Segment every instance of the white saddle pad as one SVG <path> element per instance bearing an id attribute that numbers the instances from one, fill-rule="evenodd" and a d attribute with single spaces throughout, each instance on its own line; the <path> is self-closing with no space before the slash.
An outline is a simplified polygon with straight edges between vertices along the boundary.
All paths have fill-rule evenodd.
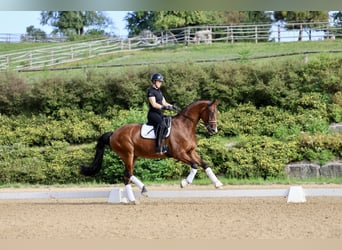
<path id="1" fill-rule="evenodd" d="M 154 131 L 154 127 L 150 125 L 144 124 L 143 124 L 141 128 L 141 135 L 143 138 L 152 139 L 156 139 L 156 136 Z M 170 130 L 171 128 L 170 126 L 167 130 L 167 134 L 166 136 L 167 138 L 170 134 Z"/>

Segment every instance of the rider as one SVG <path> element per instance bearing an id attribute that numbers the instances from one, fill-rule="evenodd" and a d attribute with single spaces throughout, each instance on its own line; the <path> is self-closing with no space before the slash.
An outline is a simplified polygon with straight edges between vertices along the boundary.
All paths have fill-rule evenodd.
<path id="1" fill-rule="evenodd" d="M 164 132 L 167 126 L 163 118 L 162 110 L 171 110 L 175 108 L 172 105 L 166 101 L 164 97 L 160 88 L 164 80 L 162 75 L 160 73 L 156 73 L 151 76 L 151 80 L 152 84 L 148 90 L 149 111 L 147 117 L 149 125 L 153 125 L 155 133 L 157 138 L 156 143 L 156 152 L 160 154 L 168 152 L 162 147 L 161 143 L 163 138 Z"/>

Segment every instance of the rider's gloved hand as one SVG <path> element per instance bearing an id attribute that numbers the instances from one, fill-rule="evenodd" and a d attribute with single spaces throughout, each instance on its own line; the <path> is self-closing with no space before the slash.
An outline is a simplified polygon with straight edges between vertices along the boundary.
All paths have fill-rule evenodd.
<path id="1" fill-rule="evenodd" d="M 174 105 L 172 105 L 173 109 L 174 110 L 178 112 L 180 111 L 180 108 L 178 106 Z"/>
<path id="2" fill-rule="evenodd" d="M 164 106 L 163 105 L 162 110 L 174 110 L 174 109 L 172 105 L 167 105 L 169 106 Z"/>

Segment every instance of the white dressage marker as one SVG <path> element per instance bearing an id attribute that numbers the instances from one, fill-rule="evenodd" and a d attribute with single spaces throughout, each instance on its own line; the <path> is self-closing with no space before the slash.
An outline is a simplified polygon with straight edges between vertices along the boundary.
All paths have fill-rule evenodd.
<path id="1" fill-rule="evenodd" d="M 304 191 L 302 187 L 300 186 L 292 186 L 294 187 L 290 187 L 287 202 L 290 203 L 295 203 L 306 202 L 306 199 Z"/>

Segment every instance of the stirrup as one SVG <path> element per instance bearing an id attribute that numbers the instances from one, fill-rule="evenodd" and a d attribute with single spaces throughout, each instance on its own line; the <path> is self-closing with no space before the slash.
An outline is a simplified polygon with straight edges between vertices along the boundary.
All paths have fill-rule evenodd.
<path id="1" fill-rule="evenodd" d="M 160 147 L 156 147 L 156 153 L 159 154 L 163 154 L 167 153 L 168 150 L 167 145 L 164 145 Z"/>
<path id="2" fill-rule="evenodd" d="M 156 153 L 159 154 L 163 154 L 167 152 L 166 148 L 163 146 L 161 147 L 156 147 Z"/>

